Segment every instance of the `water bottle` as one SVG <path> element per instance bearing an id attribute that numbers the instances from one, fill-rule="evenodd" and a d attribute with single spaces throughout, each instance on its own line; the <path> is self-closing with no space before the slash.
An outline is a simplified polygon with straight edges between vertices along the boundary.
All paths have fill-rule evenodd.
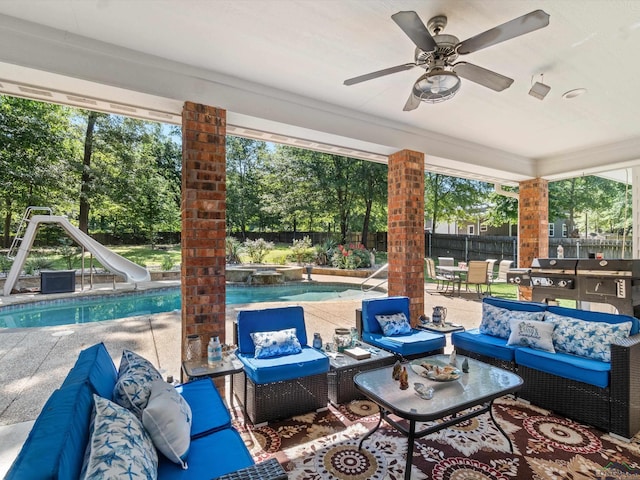
<path id="1" fill-rule="evenodd" d="M 560 243 L 557 248 L 557 258 L 559 259 L 563 259 L 564 257 L 564 250 L 562 245 Z"/>
<path id="2" fill-rule="evenodd" d="M 218 336 L 212 336 L 208 345 L 207 351 L 208 365 L 212 367 L 221 362 L 222 358 L 222 353 L 220 341 Z"/>

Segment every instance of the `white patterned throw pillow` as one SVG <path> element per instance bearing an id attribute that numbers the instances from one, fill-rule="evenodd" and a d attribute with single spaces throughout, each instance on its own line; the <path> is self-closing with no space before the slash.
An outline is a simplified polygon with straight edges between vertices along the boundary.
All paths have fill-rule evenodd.
<path id="1" fill-rule="evenodd" d="M 387 315 L 375 315 L 375 318 L 380 326 L 385 336 L 405 335 L 412 332 L 412 328 L 406 316 L 403 312 Z"/>
<path id="2" fill-rule="evenodd" d="M 483 310 L 481 323 L 479 327 L 480 334 L 481 333 L 505 339 L 508 339 L 511 333 L 510 320 L 519 320 L 542 321 L 544 317 L 544 312 L 533 312 L 514 310 L 498 307 L 487 303 L 483 303 Z"/>
<path id="3" fill-rule="evenodd" d="M 526 347 L 555 353 L 553 342 L 553 338 L 554 324 L 541 321 L 517 320 L 510 320 L 510 328 L 511 332 L 508 341 L 508 345 Z"/>
<path id="4" fill-rule="evenodd" d="M 187 469 L 186 459 L 190 446 L 190 437 L 192 413 L 188 404 L 172 385 L 162 380 L 157 380 L 152 383 L 151 393 L 147 405 L 142 414 L 142 421 L 145 428 L 150 435 L 156 448 L 170 460 L 180 465 L 183 469 Z"/>
<path id="5" fill-rule="evenodd" d="M 299 353 L 302 351 L 301 345 L 297 337 L 295 328 L 291 328 L 278 331 L 256 332 L 249 333 L 255 345 L 255 358 L 272 358 L 270 357 L 289 355 Z"/>
<path id="6" fill-rule="evenodd" d="M 120 405 L 131 411 L 140 419 L 142 418 L 142 413 L 147 404 L 151 391 L 151 385 L 154 380 L 162 380 L 162 376 L 152 364 L 147 360 L 131 351 L 125 350 L 123 353 L 117 381 L 113 393 L 113 400 Z"/>
<path id="7" fill-rule="evenodd" d="M 630 321 L 614 324 L 603 322 L 589 321 L 568 317 L 549 312 L 545 313 L 545 321 L 556 325 L 553 336 L 553 343 L 556 350 L 567 353 L 607 362 L 611 361 L 610 347 L 613 342 L 628 337 L 632 326 Z"/>
<path id="8" fill-rule="evenodd" d="M 118 479 L 133 478 L 143 480 L 155 480 L 157 476 L 158 462 L 157 452 L 149 435 L 139 420 L 130 411 L 106 399 L 94 394 L 94 415 L 90 431 L 90 438 L 87 448 L 80 478 L 85 479 Z"/>

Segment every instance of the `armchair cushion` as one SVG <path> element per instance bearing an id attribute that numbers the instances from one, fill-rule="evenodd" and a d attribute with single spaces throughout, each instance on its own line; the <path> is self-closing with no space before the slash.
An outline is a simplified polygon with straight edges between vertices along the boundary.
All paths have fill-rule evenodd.
<path id="1" fill-rule="evenodd" d="M 410 318 L 409 307 L 409 298 L 402 296 L 397 296 L 393 297 L 389 297 L 366 299 L 362 301 L 362 324 L 363 332 L 374 334 L 383 334 L 382 328 L 376 318 L 377 315 L 392 315 L 401 312 L 409 319 Z"/>
<path id="2" fill-rule="evenodd" d="M 280 381 L 292 380 L 296 378 L 325 373 L 329 370 L 329 359 L 324 353 L 307 346 L 301 348 L 300 353 L 282 356 L 267 358 L 257 358 L 251 355 L 246 355 L 241 353 L 237 354 L 238 358 L 244 365 L 245 374 L 256 384 L 265 384 Z"/>
<path id="3" fill-rule="evenodd" d="M 379 324 L 385 336 L 404 335 L 410 333 L 412 329 L 406 316 L 403 312 L 401 312 L 390 315 L 374 315 Z"/>
<path id="4" fill-rule="evenodd" d="M 267 358 L 293 354 L 301 352 L 301 346 L 296 335 L 296 328 L 291 328 L 277 331 L 259 332 L 251 332 L 250 335 L 254 343 L 255 349 L 255 358 Z"/>
<path id="5" fill-rule="evenodd" d="M 255 345 L 253 340 L 251 334 L 257 332 L 270 332 L 293 328 L 295 329 L 296 336 L 301 346 L 308 346 L 303 308 L 300 306 L 289 306 L 285 307 L 271 308 L 256 310 L 243 310 L 238 313 L 237 320 L 238 346 L 238 353 L 253 357 L 255 354 Z"/>
<path id="6" fill-rule="evenodd" d="M 441 334 L 418 330 L 412 330 L 408 335 L 385 336 L 381 333 L 363 333 L 363 340 L 368 343 L 402 356 L 414 356 L 423 353 L 427 353 L 437 351 L 444 348 L 446 344 L 446 340 L 445 336 Z"/>

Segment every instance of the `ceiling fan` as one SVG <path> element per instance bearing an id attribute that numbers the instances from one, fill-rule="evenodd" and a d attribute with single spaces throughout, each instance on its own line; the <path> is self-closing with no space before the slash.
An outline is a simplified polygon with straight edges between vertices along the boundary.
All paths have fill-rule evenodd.
<path id="1" fill-rule="evenodd" d="M 391 17 L 416 46 L 414 62 L 399 65 L 345 80 L 344 85 L 352 85 L 409 69 L 418 66 L 427 71 L 418 78 L 404 107 L 404 112 L 416 109 L 422 101 L 428 103 L 438 103 L 452 98 L 460 88 L 460 77 L 464 78 L 496 91 L 501 91 L 507 88 L 513 83 L 513 79 L 492 71 L 467 62 L 456 62 L 459 56 L 468 54 L 545 27 L 549 24 L 549 15 L 541 10 L 536 10 L 460 42 L 457 37 L 442 33 L 447 23 L 447 17 L 443 15 L 436 16 L 430 19 L 426 27 L 415 11 L 400 11 Z"/>

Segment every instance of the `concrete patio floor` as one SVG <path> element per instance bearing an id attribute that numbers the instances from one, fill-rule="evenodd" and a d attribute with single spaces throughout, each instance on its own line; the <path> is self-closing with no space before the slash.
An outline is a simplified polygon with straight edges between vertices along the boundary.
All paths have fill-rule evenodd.
<path id="1" fill-rule="evenodd" d="M 80 351 L 100 341 L 104 342 L 117 367 L 123 349 L 133 350 L 154 363 L 165 377 L 180 378 L 180 353 L 181 323 L 180 311 L 140 316 L 117 320 L 49 327 L 0 330 L 0 473 L 3 477 L 19 451 L 44 403 L 54 390 L 59 387 L 73 365 Z M 355 310 L 361 306 L 361 300 L 339 300 L 316 302 L 298 302 L 304 309 L 308 336 L 312 338 L 313 332 L 319 332 L 325 341 L 331 339 L 335 328 L 355 326 Z M 481 303 L 475 294 L 452 298 L 436 293 L 425 293 L 425 309 L 428 316 L 434 305 L 443 305 L 449 310 L 447 320 L 459 323 L 468 328 L 478 327 L 481 314 Z M 292 302 L 269 302 L 265 303 L 229 306 L 226 312 L 226 330 L 228 342 L 231 341 L 232 323 L 239 309 L 265 308 L 292 304 Z M 1 298 L 0 305 L 45 299 L 41 294 L 27 294 Z M 63 296 L 104 294 L 113 291 L 113 285 L 96 285 L 93 290 L 71 294 L 47 295 L 47 299 Z M 314 275 L 314 282 L 339 282 L 359 285 L 361 280 L 348 277 Z M 137 290 L 179 285 L 178 281 L 138 283 Z M 118 291 L 133 290 L 133 285 L 115 284 Z"/>

